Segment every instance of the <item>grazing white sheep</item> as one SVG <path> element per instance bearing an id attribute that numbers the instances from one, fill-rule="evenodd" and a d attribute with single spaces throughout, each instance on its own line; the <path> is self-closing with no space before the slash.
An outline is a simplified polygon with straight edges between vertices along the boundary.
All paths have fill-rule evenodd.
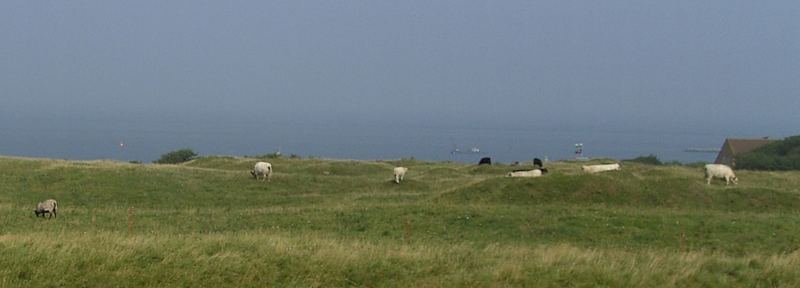
<path id="1" fill-rule="evenodd" d="M 606 172 L 604 171 L 620 170 L 620 164 L 616 163 L 614 164 L 590 165 L 586 165 L 582 166 L 582 171 L 584 172 L 591 173 Z"/>
<path id="2" fill-rule="evenodd" d="M 543 171 L 539 169 L 532 169 L 534 170 L 520 171 L 516 171 L 510 172 L 505 176 L 508 177 L 539 177 L 543 175 Z"/>
<path id="3" fill-rule="evenodd" d="M 265 162 L 257 162 L 254 167 L 254 169 L 250 171 L 252 176 L 258 180 L 261 176 L 263 182 L 265 180 L 267 181 L 271 181 L 272 167 L 271 163 Z"/>
<path id="4" fill-rule="evenodd" d="M 58 205 L 56 200 L 52 199 L 49 199 L 44 201 L 37 204 L 37 207 L 34 211 L 37 217 L 41 214 L 44 218 L 44 214 L 48 214 L 48 218 L 57 217 L 57 211 Z"/>
<path id="5" fill-rule="evenodd" d="M 404 167 L 395 167 L 393 171 L 394 171 L 394 176 L 395 180 L 394 181 L 399 184 L 404 178 L 404 177 L 408 170 L 408 168 Z"/>
<path id="6" fill-rule="evenodd" d="M 706 164 L 705 167 L 705 174 L 708 186 L 710 185 L 713 177 L 724 179 L 727 185 L 731 182 L 738 185 L 738 179 L 735 175 L 733 171 L 729 166 L 722 164 Z"/>

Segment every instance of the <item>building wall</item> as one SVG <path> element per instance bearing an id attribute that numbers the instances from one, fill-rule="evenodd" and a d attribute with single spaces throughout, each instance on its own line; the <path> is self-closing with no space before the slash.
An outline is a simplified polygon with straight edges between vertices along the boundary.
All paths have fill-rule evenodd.
<path id="1" fill-rule="evenodd" d="M 714 163 L 717 164 L 724 164 L 733 167 L 735 162 L 734 155 L 731 146 L 727 140 L 726 140 L 723 145 Z"/>

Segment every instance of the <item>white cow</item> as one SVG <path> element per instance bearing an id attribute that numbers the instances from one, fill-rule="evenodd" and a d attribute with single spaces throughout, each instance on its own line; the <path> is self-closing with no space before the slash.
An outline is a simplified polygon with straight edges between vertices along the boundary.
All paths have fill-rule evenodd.
<path id="1" fill-rule="evenodd" d="M 738 185 L 738 179 L 735 175 L 733 171 L 729 166 L 722 164 L 706 164 L 705 167 L 705 174 L 708 186 L 709 184 L 710 186 L 712 178 L 716 177 L 717 178 L 721 178 L 725 180 L 727 186 L 731 182 Z"/>
<path id="2" fill-rule="evenodd" d="M 44 201 L 37 204 L 37 208 L 34 211 L 37 217 L 41 214 L 43 218 L 45 214 L 49 214 L 49 218 L 56 217 L 57 215 L 57 209 L 58 205 L 56 200 L 52 199 L 49 199 Z"/>
<path id="3" fill-rule="evenodd" d="M 250 171 L 252 176 L 258 180 L 260 176 L 262 179 L 262 181 L 267 180 L 265 181 L 270 181 L 271 176 L 272 172 L 272 167 L 271 163 L 265 162 L 257 162 L 254 167 L 254 169 Z"/>
<path id="4" fill-rule="evenodd" d="M 539 169 L 532 169 L 534 170 L 522 171 L 516 171 L 510 172 L 505 176 L 508 177 L 539 177 L 543 175 L 543 171 Z"/>
<path id="5" fill-rule="evenodd" d="M 393 171 L 394 171 L 394 176 L 395 180 L 394 181 L 399 184 L 404 178 L 405 175 L 408 170 L 408 168 L 404 167 L 395 167 Z"/>
<path id="6" fill-rule="evenodd" d="M 582 171 L 584 172 L 591 173 L 606 172 L 604 171 L 620 170 L 620 164 L 616 163 L 614 164 L 590 165 L 586 165 L 582 166 Z"/>

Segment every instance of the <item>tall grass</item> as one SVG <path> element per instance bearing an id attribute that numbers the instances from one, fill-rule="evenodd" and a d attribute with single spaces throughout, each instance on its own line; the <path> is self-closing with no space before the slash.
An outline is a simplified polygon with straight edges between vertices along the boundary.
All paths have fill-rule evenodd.
<path id="1" fill-rule="evenodd" d="M 7 268 L 0 271 L 0 283 L 3 287 L 18 286 L 84 286 L 88 287 L 131 286 L 187 287 L 258 286 L 388 286 L 392 287 L 491 286 L 550 287 L 583 286 L 637 287 L 736 286 L 773 286 L 796 287 L 800 284 L 800 252 L 770 255 L 758 254 L 736 257 L 718 253 L 698 252 L 679 253 L 654 249 L 630 250 L 581 248 L 566 244 L 540 245 L 495 244 L 479 247 L 465 243 L 453 245 L 435 244 L 393 244 L 369 241 L 333 239 L 326 236 L 312 233 L 293 235 L 269 233 L 219 233 L 176 235 L 139 235 L 131 236 L 115 233 L 57 232 L 0 236 L 0 265 Z"/>

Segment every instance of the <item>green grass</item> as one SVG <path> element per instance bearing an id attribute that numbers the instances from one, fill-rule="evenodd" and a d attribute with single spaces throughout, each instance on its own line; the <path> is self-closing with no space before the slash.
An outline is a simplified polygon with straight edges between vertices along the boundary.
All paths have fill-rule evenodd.
<path id="1" fill-rule="evenodd" d="M 701 168 L 623 163 L 623 170 L 587 176 L 579 171 L 581 163 L 559 162 L 548 164 L 551 174 L 533 179 L 506 178 L 502 175 L 516 167 L 503 165 L 479 166 L 455 163 L 413 161 L 357 161 L 314 159 L 268 159 L 276 168 L 270 184 L 253 180 L 248 171 L 259 158 L 203 157 L 181 165 L 132 164 L 108 161 L 85 162 L 0 157 L 0 268 L 0 287 L 181 287 L 348 286 L 367 287 L 584 286 L 628 287 L 747 286 L 800 287 L 800 212 L 800 172 L 737 171 L 741 184 L 727 187 L 720 180 L 706 186 Z M 35 204 L 49 197 L 59 200 L 59 217 L 50 220 L 34 217 Z M 405 183 L 393 184 L 392 166 L 410 167 Z"/>

